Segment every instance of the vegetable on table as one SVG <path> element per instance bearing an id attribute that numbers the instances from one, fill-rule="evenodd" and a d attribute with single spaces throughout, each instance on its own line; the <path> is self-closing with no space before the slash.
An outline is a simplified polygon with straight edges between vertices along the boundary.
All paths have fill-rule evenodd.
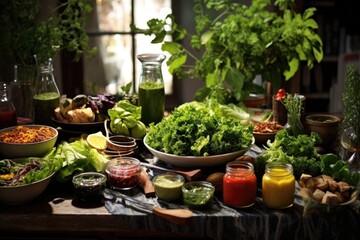
<path id="1" fill-rule="evenodd" d="M 214 107 L 210 108 L 205 103 L 193 101 L 179 106 L 168 116 L 156 125 L 150 123 L 150 128 L 146 138 L 146 143 L 153 148 L 160 151 L 181 156 L 205 156 L 222 154 L 241 150 L 250 146 L 252 142 L 253 137 L 252 133 L 253 129 L 252 125 L 248 124 L 243 124 L 242 121 L 232 116 L 227 115 L 221 111 L 214 110 Z"/>
<path id="2" fill-rule="evenodd" d="M 10 159 L 6 159 L 0 160 L 0 186 L 14 186 L 28 184 L 41 180 L 49 176 L 60 169 L 63 163 L 57 159 L 48 160 L 40 158 L 30 157 L 20 162 L 16 162 Z"/>
<path id="3" fill-rule="evenodd" d="M 344 161 L 337 155 L 333 153 L 331 153 L 327 154 L 321 155 L 321 161 L 320 166 L 323 173 L 328 175 L 334 178 L 335 180 L 340 181 L 344 181 L 348 183 L 353 186 L 358 186 L 360 183 L 360 172 L 352 171 L 350 170 L 350 166 L 348 162 Z"/>
<path id="4" fill-rule="evenodd" d="M 104 172 L 106 164 L 109 160 L 105 156 L 101 154 L 95 149 L 89 146 L 85 139 L 80 139 L 73 142 L 69 143 L 65 141 L 61 141 L 49 154 L 45 156 L 46 159 L 53 160 L 61 161 L 62 166 L 59 170 L 56 175 L 56 179 L 60 182 L 66 182 L 71 178 L 74 173 L 79 172 L 89 172 L 93 171 L 98 172 Z"/>
<path id="5" fill-rule="evenodd" d="M 110 117 L 110 129 L 112 133 L 117 134 L 134 137 L 135 138 L 141 138 L 145 136 L 146 132 L 146 128 L 145 124 L 141 120 L 141 107 L 133 105 L 129 100 L 119 100 L 114 107 L 108 110 L 108 114 Z"/>
<path id="6" fill-rule="evenodd" d="M 262 153 L 256 158 L 255 171 L 259 178 L 262 176 L 265 170 L 266 163 L 277 161 L 291 163 L 293 166 L 295 179 L 299 179 L 302 173 L 307 173 L 315 176 L 320 173 L 320 155 L 316 150 L 315 146 L 320 140 L 321 142 L 319 135 L 316 133 L 311 133 L 310 136 L 303 134 L 295 136 L 290 135 L 285 129 L 278 131 L 273 142 L 269 143 L 266 151 Z"/>

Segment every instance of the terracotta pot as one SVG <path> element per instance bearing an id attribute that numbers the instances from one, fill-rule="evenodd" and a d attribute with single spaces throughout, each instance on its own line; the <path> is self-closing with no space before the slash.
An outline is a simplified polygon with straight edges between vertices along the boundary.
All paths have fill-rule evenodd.
<path id="1" fill-rule="evenodd" d="M 310 114 L 305 117 L 305 125 L 306 129 L 309 133 L 312 132 L 317 132 L 322 140 L 322 144 L 320 145 L 326 148 L 330 148 L 333 146 L 334 142 L 338 140 L 339 130 L 339 126 L 341 121 L 341 117 L 331 114 Z"/>

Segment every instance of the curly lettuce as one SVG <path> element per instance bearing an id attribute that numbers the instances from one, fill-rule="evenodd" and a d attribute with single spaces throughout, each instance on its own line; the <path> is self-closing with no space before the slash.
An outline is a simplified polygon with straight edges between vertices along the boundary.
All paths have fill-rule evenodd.
<path id="1" fill-rule="evenodd" d="M 303 134 L 297 136 L 289 135 L 288 131 L 284 130 L 277 131 L 274 142 L 268 143 L 269 147 L 261 154 L 256 158 L 256 172 L 258 176 L 262 176 L 264 172 L 266 163 L 277 161 L 291 163 L 293 167 L 295 179 L 299 179 L 302 173 L 307 173 L 314 176 L 318 175 L 320 172 L 320 154 L 318 154 L 315 145 L 321 141 L 321 140 L 318 134 L 313 132 L 309 135 Z"/>
<path id="2" fill-rule="evenodd" d="M 195 102 L 185 103 L 177 108 L 168 116 L 156 125 L 151 124 L 146 138 L 146 142 L 150 147 L 163 152 L 183 156 L 205 156 L 223 154 L 241 150 L 250 146 L 252 142 L 253 134 L 252 136 L 253 126 L 243 124 L 241 120 L 225 116 L 219 111 L 215 111 L 210 108 L 204 103 L 193 101 Z"/>

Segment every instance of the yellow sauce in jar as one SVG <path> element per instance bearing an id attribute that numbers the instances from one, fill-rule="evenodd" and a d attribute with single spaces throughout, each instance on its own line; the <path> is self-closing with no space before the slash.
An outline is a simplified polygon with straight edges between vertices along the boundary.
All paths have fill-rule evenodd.
<path id="1" fill-rule="evenodd" d="M 266 167 L 265 173 L 262 180 L 262 195 L 264 204 L 268 207 L 278 209 L 290 207 L 292 206 L 294 201 L 295 185 L 295 179 L 293 175 L 293 169 L 291 164 L 279 163 L 269 163 Z"/>

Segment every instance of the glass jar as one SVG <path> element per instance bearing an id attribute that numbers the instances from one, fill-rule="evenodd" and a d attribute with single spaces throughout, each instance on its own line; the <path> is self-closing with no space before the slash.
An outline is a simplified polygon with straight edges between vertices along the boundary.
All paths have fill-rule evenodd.
<path id="1" fill-rule="evenodd" d="M 109 183 L 111 188 L 122 190 L 128 190 L 134 188 L 138 183 L 140 176 L 141 169 L 140 162 L 138 159 L 130 157 L 118 157 L 120 158 L 115 158 L 109 161 L 106 168 L 106 171 Z"/>
<path id="2" fill-rule="evenodd" d="M 264 204 L 268 207 L 278 209 L 287 208 L 292 206 L 294 201 L 295 187 L 295 179 L 293 173 L 293 169 L 292 165 L 288 163 L 273 162 L 267 164 L 265 169 L 265 173 L 262 179 L 262 195 Z"/>
<path id="3" fill-rule="evenodd" d="M 226 172 L 223 178 L 223 199 L 225 204 L 234 207 L 242 208 L 252 206 L 255 202 L 257 189 L 256 176 L 254 173 L 254 167 L 252 163 L 243 161 L 234 161 L 226 164 Z"/>
<path id="4" fill-rule="evenodd" d="M 170 173 L 165 173 L 157 175 L 153 178 L 153 183 L 156 195 L 158 198 L 167 201 L 174 201 L 180 199 L 182 195 L 182 187 L 185 181 L 184 177 L 178 174 L 168 172 Z"/>
<path id="5" fill-rule="evenodd" d="M 2 82 L 0 82 L 0 129 L 17 125 L 17 119 L 16 110 L 12 102 L 9 100 L 8 95 L 8 87 L 6 83 Z"/>
<path id="6" fill-rule="evenodd" d="M 95 172 L 84 172 L 86 173 L 81 173 L 74 176 L 72 180 L 74 187 L 75 199 L 82 202 L 99 202 L 101 201 L 103 192 L 106 186 L 106 181 L 107 179 L 105 175 L 101 173 Z"/>
<path id="7" fill-rule="evenodd" d="M 58 88 L 56 84 L 53 72 L 53 67 L 52 60 L 50 57 L 45 64 L 41 64 L 39 67 L 37 79 L 34 91 L 33 99 L 34 107 L 34 122 L 37 124 L 49 125 L 53 125 L 51 118 L 54 114 L 54 110 L 59 106 L 60 93 Z"/>
<path id="8" fill-rule="evenodd" d="M 142 108 L 141 117 L 141 121 L 146 125 L 153 123 L 155 124 L 161 121 L 164 115 L 165 107 L 165 93 L 161 65 L 165 59 L 165 55 L 161 54 L 141 54 L 137 56 L 137 57 L 142 64 L 142 71 L 139 82 L 138 95 L 139 106 L 143 107 Z"/>
<path id="9" fill-rule="evenodd" d="M 24 65 L 14 65 L 14 79 L 9 85 L 9 97 L 16 109 L 17 114 L 19 123 L 24 124 L 29 124 L 33 123 L 34 116 L 33 101 L 32 97 L 33 95 L 33 87 L 35 82 L 36 76 L 36 65 L 30 65 L 26 66 Z"/>

